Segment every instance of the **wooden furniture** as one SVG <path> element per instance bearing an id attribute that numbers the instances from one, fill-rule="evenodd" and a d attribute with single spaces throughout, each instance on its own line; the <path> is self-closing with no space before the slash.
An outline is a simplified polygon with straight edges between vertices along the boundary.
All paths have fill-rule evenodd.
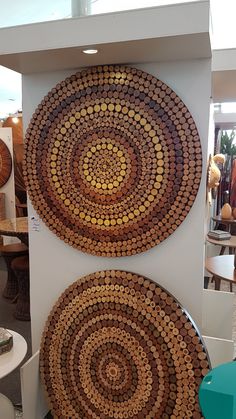
<path id="1" fill-rule="evenodd" d="M 5 193 L 2 193 L 1 191 L 0 196 L 0 220 L 3 219 L 5 219 Z"/>
<path id="2" fill-rule="evenodd" d="M 12 218 L 8 219 L 0 220 L 0 234 L 3 235 L 17 237 L 25 244 L 28 245 L 28 218 L 26 217 L 19 217 L 17 218 Z"/>
<path id="3" fill-rule="evenodd" d="M 214 216 L 213 215 L 212 220 L 216 222 L 216 226 L 219 226 L 217 225 L 222 224 L 226 226 L 228 232 L 229 231 L 230 232 L 232 236 L 236 236 L 236 220 L 232 218 L 233 219 L 222 219 L 220 215 L 216 216 Z M 234 249 L 232 248 L 236 247 L 236 246 L 230 245 L 229 246 L 224 243 L 223 243 L 220 251 L 220 255 L 223 255 L 225 251 L 226 247 L 229 247 L 229 253 L 232 254 L 234 253 Z M 206 239 L 210 242 L 209 238 Z M 221 242 L 227 242 L 225 241 L 227 240 L 223 241 Z M 234 243 L 232 240 L 231 243 Z M 215 243 L 214 243 L 212 244 L 217 244 Z"/>
<path id="4" fill-rule="evenodd" d="M 218 256 L 212 257 L 206 259 L 205 263 L 205 267 L 207 271 L 213 275 L 213 279 L 215 280 L 215 288 L 216 290 L 220 290 L 221 279 L 222 280 L 224 280 L 230 283 L 231 287 L 230 286 L 230 291 L 232 291 L 232 287 L 233 283 L 236 283 L 236 270 L 234 267 L 234 260 L 235 256 L 233 255 L 222 255 Z"/>
<path id="5" fill-rule="evenodd" d="M 213 216 L 212 219 L 214 221 L 218 224 L 223 224 L 227 226 L 227 230 L 233 235 L 236 235 L 236 219 L 222 219 L 220 215 L 216 215 L 218 216 Z"/>
<path id="6" fill-rule="evenodd" d="M 0 356 L 0 379 L 8 375 L 21 363 L 25 356 L 27 351 L 27 344 L 25 340 L 21 335 L 16 332 L 9 330 L 9 331 L 13 336 L 13 348 L 7 353 Z M 15 417 L 14 407 L 11 401 L 7 397 L 0 393 L 0 418 L 9 419 L 14 419 Z"/>
<path id="7" fill-rule="evenodd" d="M 29 299 L 29 268 L 28 255 L 23 256 L 16 259 L 26 258 L 22 266 L 21 260 L 20 263 L 13 264 L 14 260 L 11 262 L 10 267 L 11 272 L 13 271 L 18 284 L 18 299 L 15 314 L 15 318 L 22 320 L 30 320 L 29 307 L 30 304 Z M 23 243 L 26 247 L 28 244 L 28 217 L 20 217 L 18 218 L 7 219 L 0 221 L 0 234 L 8 236 L 14 236 L 19 238 Z"/>
<path id="8" fill-rule="evenodd" d="M 16 298 L 18 294 L 18 282 L 14 272 L 11 267 L 11 264 L 14 259 L 14 258 L 19 257 L 24 255 L 28 255 L 28 248 L 25 244 L 21 243 L 16 243 L 14 244 L 0 245 L 0 255 L 4 258 L 7 268 L 8 274 L 7 278 L 7 282 L 3 292 L 3 297 L 4 297 L 8 299 L 12 299 L 12 300 Z"/>
<path id="9" fill-rule="evenodd" d="M 29 258 L 27 255 L 25 256 L 18 257 L 13 260 L 11 264 L 11 268 L 16 276 L 18 283 L 18 296 L 17 300 L 16 309 L 14 313 L 15 318 L 19 320 L 30 321 L 30 305 L 29 282 Z"/>
<path id="10" fill-rule="evenodd" d="M 208 242 L 212 244 L 221 246 L 220 255 L 223 255 L 227 246 L 229 249 L 229 253 L 231 253 L 231 254 L 235 253 L 236 245 L 236 236 L 231 236 L 231 238 L 227 240 L 217 240 L 213 239 L 208 236 L 207 235 L 206 239 Z"/>
<path id="11" fill-rule="evenodd" d="M 17 218 L 22 217 L 23 217 L 27 216 L 27 204 L 25 203 L 21 203 L 18 197 L 16 195 L 15 198 L 15 202 L 16 212 L 16 216 Z"/>

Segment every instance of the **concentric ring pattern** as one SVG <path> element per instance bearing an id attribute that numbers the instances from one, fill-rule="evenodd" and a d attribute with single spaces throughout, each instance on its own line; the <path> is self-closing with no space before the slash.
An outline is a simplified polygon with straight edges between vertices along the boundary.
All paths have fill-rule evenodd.
<path id="1" fill-rule="evenodd" d="M 88 253 L 109 257 L 132 255 L 149 249 L 158 244 L 176 230 L 188 213 L 196 197 L 201 177 L 202 161 L 200 140 L 195 123 L 188 109 L 172 89 L 151 75 L 135 68 L 116 66 L 102 66 L 88 69 L 71 76 L 51 90 L 35 111 L 26 134 L 25 181 L 34 207 L 50 229 L 68 244 Z"/>
<path id="2" fill-rule="evenodd" d="M 82 278 L 73 284 L 62 294 L 49 315 L 42 338 L 40 356 L 40 369 L 42 379 L 54 418 L 108 419 L 113 418 L 157 419 L 178 418 L 202 418 L 198 402 L 198 387 L 204 375 L 208 372 L 209 362 L 200 336 L 189 316 L 169 293 L 150 280 L 134 273 L 110 270 L 97 272 Z"/>
<path id="3" fill-rule="evenodd" d="M 12 158 L 9 150 L 6 144 L 5 143 L 1 138 L 0 141 L 0 188 L 4 186 L 7 182 L 11 174 L 12 168 Z"/>

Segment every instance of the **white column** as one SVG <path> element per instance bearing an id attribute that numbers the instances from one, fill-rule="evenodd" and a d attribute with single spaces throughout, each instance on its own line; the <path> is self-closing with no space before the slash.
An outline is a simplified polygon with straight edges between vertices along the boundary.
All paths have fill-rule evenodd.
<path id="1" fill-rule="evenodd" d="M 72 17 L 77 17 L 86 16 L 91 14 L 91 10 L 92 0 L 71 0 L 71 13 Z"/>

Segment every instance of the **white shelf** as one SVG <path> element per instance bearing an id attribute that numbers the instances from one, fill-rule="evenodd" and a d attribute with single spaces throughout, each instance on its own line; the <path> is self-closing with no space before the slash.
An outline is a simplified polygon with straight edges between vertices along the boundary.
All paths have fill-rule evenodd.
<path id="1" fill-rule="evenodd" d="M 14 331 L 10 330 L 9 331 L 13 336 L 13 345 L 12 349 L 8 352 L 0 356 L 0 378 L 4 377 L 14 370 L 21 362 L 24 358 L 26 354 L 27 350 L 27 345 L 25 339 L 21 335 Z"/>
<path id="2" fill-rule="evenodd" d="M 232 102 L 236 101 L 236 82 L 235 84 L 236 76 L 236 49 L 225 49 L 223 50 L 214 50 L 212 54 L 212 94 L 214 102 L 225 102 L 229 101 Z"/>

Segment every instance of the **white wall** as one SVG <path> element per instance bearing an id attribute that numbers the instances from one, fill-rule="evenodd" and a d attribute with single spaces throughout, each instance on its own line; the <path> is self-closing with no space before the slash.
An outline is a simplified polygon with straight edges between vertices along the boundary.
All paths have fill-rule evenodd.
<path id="1" fill-rule="evenodd" d="M 38 231 L 32 231 L 32 223 L 30 220 L 30 246 L 31 308 L 33 351 L 37 350 L 40 341 L 40 337 L 46 318 L 52 306 L 64 289 L 78 278 L 86 274 L 102 269 L 119 269 L 128 270 L 145 275 L 162 285 L 176 297 L 190 313 L 200 328 L 201 326 L 201 319 L 204 255 L 204 224 L 205 202 L 206 165 L 210 92 L 210 59 L 203 59 L 193 61 L 181 62 L 156 63 L 133 65 L 155 75 L 166 83 L 170 85 L 186 104 L 190 110 L 196 122 L 202 142 L 203 162 L 203 174 L 200 189 L 196 200 L 188 216 L 179 228 L 164 242 L 147 252 L 132 257 L 112 258 L 105 258 L 88 255 L 70 247 L 51 233 L 44 224 L 40 222 Z M 34 110 L 41 100 L 54 85 L 75 71 L 69 71 L 27 75 L 23 76 L 23 106 L 24 124 L 26 128 Z M 29 203 L 28 213 L 30 217 L 37 216 Z"/>

